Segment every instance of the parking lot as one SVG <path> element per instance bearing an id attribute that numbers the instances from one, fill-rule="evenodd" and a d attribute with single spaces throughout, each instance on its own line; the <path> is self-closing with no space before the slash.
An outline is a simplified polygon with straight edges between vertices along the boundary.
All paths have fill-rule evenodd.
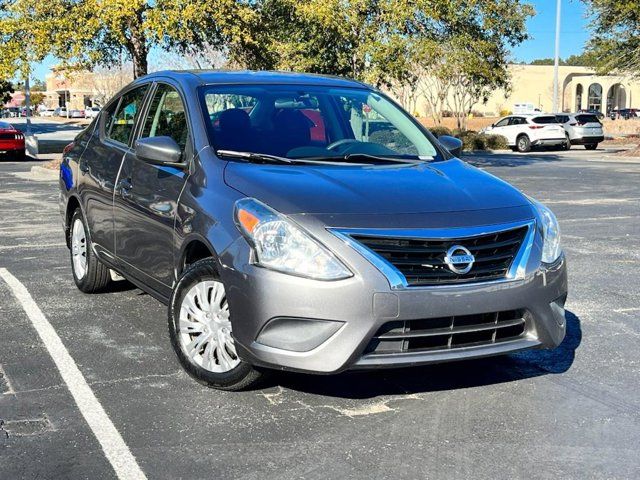
<path id="1" fill-rule="evenodd" d="M 279 373 L 261 390 L 231 393 L 209 389 L 193 381 L 178 364 L 167 337 L 166 308 L 147 294 L 120 281 L 112 292 L 88 296 L 78 291 L 73 283 L 58 210 L 58 183 L 32 180 L 29 171 L 37 162 L 0 164 L 0 423 L 0 479 L 116 478 L 114 462 L 127 471 L 126 455 L 106 458 L 95 431 L 79 409 L 46 346 L 34 328 L 38 309 L 50 324 L 141 471 L 148 478 L 284 479 L 383 478 L 429 479 L 496 478 L 631 479 L 640 477 L 640 351 L 640 163 L 616 160 L 606 149 L 592 152 L 576 147 L 568 152 L 470 155 L 465 159 L 506 180 L 553 208 L 560 222 L 569 265 L 568 334 L 563 344 L 555 351 L 530 351 L 502 357 L 402 370 L 322 376 Z M 25 298 L 7 279 L 12 277 L 24 286 L 37 309 L 25 309 Z"/>

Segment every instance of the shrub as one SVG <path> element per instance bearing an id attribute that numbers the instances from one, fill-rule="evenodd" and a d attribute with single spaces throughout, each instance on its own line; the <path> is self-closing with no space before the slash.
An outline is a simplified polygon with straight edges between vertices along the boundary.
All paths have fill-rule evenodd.
<path id="1" fill-rule="evenodd" d="M 486 144 L 488 149 L 493 150 L 506 150 L 509 148 L 507 140 L 504 136 L 495 134 L 484 135 L 486 138 Z"/>
<path id="2" fill-rule="evenodd" d="M 513 114 L 512 113 L 510 110 L 506 109 L 501 109 L 499 113 L 499 116 L 502 117 L 509 115 Z"/>
<path id="3" fill-rule="evenodd" d="M 475 131 L 465 131 L 459 133 L 458 136 L 463 143 L 463 150 L 467 151 L 472 150 L 487 150 L 487 140 L 485 135 L 476 133 Z"/>
<path id="4" fill-rule="evenodd" d="M 471 113 L 472 116 L 476 118 L 482 118 L 485 116 L 484 113 L 476 110 L 472 110 Z"/>
<path id="5" fill-rule="evenodd" d="M 454 116 L 453 112 L 449 110 L 443 110 L 441 113 L 442 117 L 445 118 L 450 118 Z"/>
<path id="6" fill-rule="evenodd" d="M 452 134 L 451 130 L 445 126 L 435 126 L 428 129 L 430 130 L 430 131 L 434 136 L 439 137 L 445 135 L 447 135 L 451 136 Z"/>

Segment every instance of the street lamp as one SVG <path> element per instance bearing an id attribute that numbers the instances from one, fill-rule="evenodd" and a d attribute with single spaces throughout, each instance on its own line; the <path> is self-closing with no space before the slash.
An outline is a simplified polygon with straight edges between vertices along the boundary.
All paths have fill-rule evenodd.
<path id="1" fill-rule="evenodd" d="M 559 103 L 558 99 L 559 81 L 559 59 L 560 37 L 560 30 L 561 8 L 561 0 L 556 0 L 556 20 L 555 43 L 554 73 L 553 84 L 553 113 L 558 113 L 558 109 Z"/>

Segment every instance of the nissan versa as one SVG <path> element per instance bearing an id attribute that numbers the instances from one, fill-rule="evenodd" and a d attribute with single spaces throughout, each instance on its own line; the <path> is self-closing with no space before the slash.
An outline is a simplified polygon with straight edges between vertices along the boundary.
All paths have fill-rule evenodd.
<path id="1" fill-rule="evenodd" d="M 339 78 L 287 73 L 281 72 L 160 72 L 136 80 L 116 95 L 63 153 L 60 205 L 76 286 L 87 294 L 105 289 L 111 280 L 122 276 L 168 305 L 169 337 L 180 362 L 193 377 L 217 388 L 235 390 L 252 386 L 269 368 L 328 374 L 353 369 L 399 367 L 487 356 L 530 348 L 558 346 L 565 334 L 564 304 L 567 294 L 567 274 L 558 225 L 553 212 L 499 179 L 458 159 L 461 142 L 448 136 L 437 139 L 383 93 L 361 83 Z"/>

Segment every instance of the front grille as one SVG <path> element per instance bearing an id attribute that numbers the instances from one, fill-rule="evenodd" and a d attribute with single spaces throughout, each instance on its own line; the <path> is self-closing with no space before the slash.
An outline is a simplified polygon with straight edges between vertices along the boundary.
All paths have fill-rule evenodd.
<path id="1" fill-rule="evenodd" d="M 504 278 L 509 270 L 528 230 L 527 225 L 515 229 L 463 238 L 439 239 L 399 238 L 353 234 L 353 238 L 383 258 L 403 274 L 409 286 L 423 286 L 479 282 Z M 445 262 L 446 250 L 455 245 L 465 246 L 476 259 L 470 271 L 462 274 L 453 272 Z"/>
<path id="2" fill-rule="evenodd" d="M 464 347 L 493 344 L 517 339 L 523 337 L 526 332 L 525 310 L 511 310 L 507 311 L 468 315 L 401 321 L 392 321 L 384 324 L 377 332 L 366 348 L 365 354 L 384 354 L 414 352 L 436 350 L 449 350 Z"/>

